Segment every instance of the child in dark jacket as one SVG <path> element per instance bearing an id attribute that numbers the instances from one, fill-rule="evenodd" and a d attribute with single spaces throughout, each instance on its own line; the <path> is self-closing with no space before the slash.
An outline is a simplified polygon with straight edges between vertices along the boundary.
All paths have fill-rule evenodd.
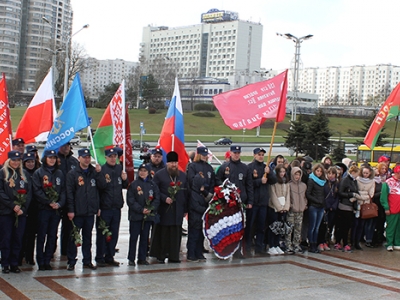
<path id="1" fill-rule="evenodd" d="M 206 179 L 202 173 L 197 173 L 193 179 L 191 191 L 191 195 L 189 203 L 188 224 L 188 241 L 187 246 L 188 250 L 187 257 L 187 261 L 191 261 L 195 262 L 199 261 L 205 261 L 205 258 L 203 254 L 203 244 L 204 238 L 202 230 L 202 217 L 208 206 L 208 202 L 211 200 L 213 195 L 210 192 L 206 198 L 203 192 L 205 189 Z"/>
<path id="2" fill-rule="evenodd" d="M 318 248 L 319 251 L 329 251 L 330 249 L 329 245 L 330 241 L 330 235 L 333 231 L 333 227 L 335 223 L 335 215 L 338 205 L 339 201 L 338 194 L 338 174 L 336 166 L 330 166 L 327 171 L 327 178 L 326 182 L 324 186 L 325 204 L 325 211 L 324 220 L 321 224 L 319 229 L 318 240 L 319 245 Z"/>

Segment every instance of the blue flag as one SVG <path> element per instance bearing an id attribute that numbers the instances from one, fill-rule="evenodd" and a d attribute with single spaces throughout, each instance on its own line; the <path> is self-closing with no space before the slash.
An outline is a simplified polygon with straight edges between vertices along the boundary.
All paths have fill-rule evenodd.
<path id="1" fill-rule="evenodd" d="M 85 103 L 82 89 L 80 81 L 79 73 L 77 73 L 71 86 L 63 102 L 55 120 L 47 141 L 45 148 L 45 150 L 58 150 L 59 147 L 67 143 L 74 137 L 75 133 L 90 125 Z"/>

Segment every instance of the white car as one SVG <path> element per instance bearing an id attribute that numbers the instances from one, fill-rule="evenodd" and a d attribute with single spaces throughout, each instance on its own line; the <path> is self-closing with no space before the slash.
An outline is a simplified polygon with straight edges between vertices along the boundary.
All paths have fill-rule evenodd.
<path id="1" fill-rule="evenodd" d="M 80 145 L 81 141 L 80 136 L 75 135 L 70 141 L 70 144 L 73 145 Z"/>

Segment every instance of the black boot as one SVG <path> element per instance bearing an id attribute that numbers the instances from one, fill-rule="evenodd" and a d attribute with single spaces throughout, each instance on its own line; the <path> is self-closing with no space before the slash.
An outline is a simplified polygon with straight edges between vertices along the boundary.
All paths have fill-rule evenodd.
<path id="1" fill-rule="evenodd" d="M 358 250 L 363 250 L 361 247 L 359 242 L 357 242 L 356 244 L 355 242 L 355 247 L 354 248 Z"/>

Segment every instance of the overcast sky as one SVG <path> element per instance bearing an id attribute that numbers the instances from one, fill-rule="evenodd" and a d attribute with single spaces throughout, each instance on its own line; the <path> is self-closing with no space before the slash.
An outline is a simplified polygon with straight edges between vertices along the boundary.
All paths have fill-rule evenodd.
<path id="1" fill-rule="evenodd" d="M 298 37 L 310 34 L 315 35 L 312 39 L 303 42 L 301 48 L 301 58 L 304 67 L 318 67 L 385 64 L 400 65 L 400 37 L 398 24 L 400 5 L 400 0 L 279 0 L 211 0 L 190 1 L 178 0 L 154 0 L 148 1 L 134 0 L 71 0 L 74 13 L 74 32 L 78 30 L 85 24 L 90 24 L 89 28 L 76 35 L 73 39 L 84 46 L 89 56 L 99 59 L 114 59 L 118 58 L 130 61 L 137 61 L 142 35 L 142 28 L 148 25 L 175 27 L 199 24 L 201 14 L 213 8 L 238 12 L 239 19 L 260 22 L 263 26 L 262 58 L 261 67 L 277 69 L 289 68 L 296 49 L 292 41 L 276 36 L 276 33 L 290 33 Z"/>

